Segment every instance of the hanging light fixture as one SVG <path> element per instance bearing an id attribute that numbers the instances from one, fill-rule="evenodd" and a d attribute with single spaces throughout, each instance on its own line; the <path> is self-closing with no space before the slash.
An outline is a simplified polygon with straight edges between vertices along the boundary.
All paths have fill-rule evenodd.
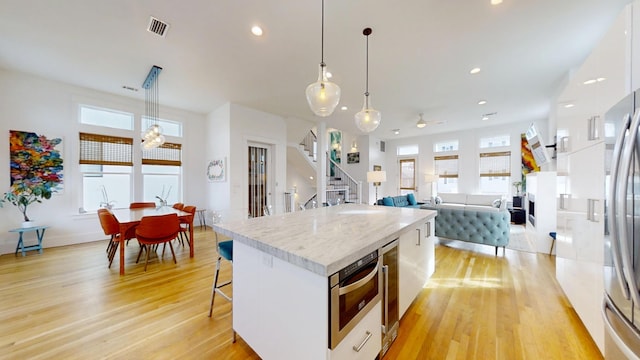
<path id="1" fill-rule="evenodd" d="M 368 37 L 372 32 L 372 28 L 366 28 L 362 31 L 366 38 L 366 88 L 365 93 L 364 104 L 362 110 L 355 115 L 355 119 L 356 125 L 361 131 L 368 133 L 374 131 L 379 125 L 381 121 L 381 113 L 370 106 L 369 94 L 368 87 Z"/>
<path id="2" fill-rule="evenodd" d="M 145 132 L 143 135 L 143 141 L 141 145 L 142 149 L 147 150 L 155 148 L 161 145 L 165 142 L 165 137 L 162 135 L 163 129 L 158 123 L 159 115 L 159 91 L 158 80 L 159 74 L 162 68 L 155 65 L 153 65 L 143 84 L 143 88 L 145 89 L 145 118 L 148 123 L 153 122 Z"/>
<path id="3" fill-rule="evenodd" d="M 329 81 L 327 76 L 326 65 L 324 62 L 324 0 L 322 0 L 322 12 L 321 59 L 318 78 L 317 82 L 310 84 L 306 89 L 306 98 L 311 109 L 317 116 L 324 117 L 330 116 L 333 112 L 338 104 L 340 99 L 340 87 L 334 83 Z"/>
<path id="4" fill-rule="evenodd" d="M 420 118 L 416 124 L 416 125 L 418 128 L 422 128 L 426 127 L 427 124 L 423 118 L 423 114 L 421 113 L 419 114 Z"/>

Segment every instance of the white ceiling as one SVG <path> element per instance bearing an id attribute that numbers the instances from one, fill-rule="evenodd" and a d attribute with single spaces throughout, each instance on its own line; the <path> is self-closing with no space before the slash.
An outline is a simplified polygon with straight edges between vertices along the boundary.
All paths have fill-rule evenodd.
<path id="1" fill-rule="evenodd" d="M 365 83 L 365 40 L 362 29 L 369 26 L 374 30 L 369 39 L 369 87 L 373 107 L 382 112 L 382 124 L 373 136 L 385 139 L 397 137 L 390 130 L 398 127 L 402 137 L 547 118 L 553 94 L 569 70 L 580 65 L 628 0 L 505 0 L 501 5 L 491 6 L 489 0 L 405 0 L 401 1 L 325 0 L 325 61 L 342 91 L 341 105 L 349 106 L 347 111 L 338 110 L 326 120 L 328 126 L 358 134 L 352 117 L 362 106 Z M 153 64 L 163 67 L 159 82 L 161 104 L 206 114 L 229 101 L 289 118 L 319 121 L 308 108 L 304 93 L 306 86 L 316 80 L 320 58 L 321 0 L 108 0 L 0 0 L 0 66 L 115 94 L 144 99 L 144 90 L 134 92 L 122 89 L 123 85 L 139 88 Z M 145 31 L 151 15 L 171 24 L 164 39 Z M 418 130 L 415 125 L 421 111 L 428 122 L 445 122 Z M 255 24 L 262 26 L 265 34 L 259 38 L 250 34 L 250 27 Z M 487 121 L 481 121 L 482 113 L 498 113 Z M 468 74 L 474 66 L 483 70 L 477 75 Z M 476 104 L 481 99 L 489 101 L 485 106 Z"/>

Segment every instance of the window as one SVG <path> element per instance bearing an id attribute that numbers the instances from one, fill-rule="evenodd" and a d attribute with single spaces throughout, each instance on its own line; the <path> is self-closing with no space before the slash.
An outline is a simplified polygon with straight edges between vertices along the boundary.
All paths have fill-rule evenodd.
<path id="1" fill-rule="evenodd" d="M 80 146 L 79 167 L 82 178 L 82 198 L 80 202 L 80 212 L 94 211 L 108 203 L 116 208 L 127 208 L 131 201 L 158 201 L 157 196 L 170 203 L 180 202 L 182 197 L 182 145 L 178 143 L 166 143 L 157 148 L 143 151 L 140 147 L 140 133 L 156 122 L 144 116 L 137 117 L 130 113 L 79 104 L 80 123 L 91 126 L 82 126 L 83 131 L 94 125 L 99 132 L 110 132 L 109 128 L 120 129 L 116 134 L 124 136 L 84 132 L 80 133 Z M 182 123 L 168 120 L 158 120 L 157 122 L 163 129 L 163 134 L 171 137 L 174 142 L 182 136 Z M 140 163 L 133 161 L 134 157 L 143 159 Z M 142 128 L 137 128 L 138 123 Z"/>
<path id="2" fill-rule="evenodd" d="M 503 147 L 510 146 L 510 137 L 507 133 L 507 135 L 500 135 L 491 137 L 483 138 L 480 139 L 480 148 L 488 148 Z"/>
<path id="3" fill-rule="evenodd" d="M 400 195 L 405 195 L 409 193 L 415 193 L 416 189 L 415 182 L 415 159 L 400 159 Z"/>
<path id="4" fill-rule="evenodd" d="M 179 202 L 179 194 L 181 174 L 181 144 L 167 143 L 151 150 L 143 151 L 142 156 L 142 169 L 144 196 L 143 197 L 144 201 L 166 200 L 168 204 Z"/>
<path id="5" fill-rule="evenodd" d="M 450 140 L 452 141 L 447 141 L 434 144 L 434 150 L 432 150 L 436 153 L 441 152 L 458 151 L 459 147 L 459 143 L 458 140 Z"/>
<path id="6" fill-rule="evenodd" d="M 458 193 L 458 155 L 449 155 L 447 156 L 438 156 L 434 157 L 435 169 L 437 175 L 439 176 L 437 186 L 438 192 L 445 193 Z"/>
<path id="7" fill-rule="evenodd" d="M 400 156 L 413 155 L 417 155 L 419 152 L 419 147 L 417 144 L 413 145 L 397 146 L 397 155 Z"/>
<path id="8" fill-rule="evenodd" d="M 80 105 L 80 123 L 126 130 L 133 130 L 133 114 L 129 113 L 112 110 L 93 107 L 85 105 Z"/>
<path id="9" fill-rule="evenodd" d="M 480 153 L 479 165 L 480 173 L 480 192 L 490 194 L 508 194 L 510 187 L 510 178 L 511 174 L 510 170 L 511 166 L 510 151 L 504 152 Z"/>
<path id="10" fill-rule="evenodd" d="M 97 210 L 101 205 L 109 203 L 115 207 L 127 207 L 131 200 L 131 193 L 132 155 L 133 139 L 127 138 L 85 133 L 79 133 L 80 153 L 79 160 L 82 177 L 82 199 L 81 212 Z"/>
<path id="11" fill-rule="evenodd" d="M 159 119 L 155 120 L 156 119 L 151 119 L 143 115 L 142 120 L 141 128 L 143 132 L 151 126 L 157 123 L 163 130 L 163 135 L 168 136 L 178 137 L 182 137 L 182 124 L 179 122 L 168 120 Z"/>

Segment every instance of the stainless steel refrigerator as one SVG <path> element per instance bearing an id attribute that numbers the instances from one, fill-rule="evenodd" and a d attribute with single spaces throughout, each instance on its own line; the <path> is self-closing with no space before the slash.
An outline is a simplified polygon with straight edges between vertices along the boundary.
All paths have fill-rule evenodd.
<path id="1" fill-rule="evenodd" d="M 604 126 L 606 154 L 605 158 L 606 180 L 606 200 L 605 215 L 606 219 L 604 245 L 604 288 L 603 315 L 605 327 L 605 359 L 640 359 L 640 180 L 640 93 L 634 92 L 622 100 L 605 114 Z"/>

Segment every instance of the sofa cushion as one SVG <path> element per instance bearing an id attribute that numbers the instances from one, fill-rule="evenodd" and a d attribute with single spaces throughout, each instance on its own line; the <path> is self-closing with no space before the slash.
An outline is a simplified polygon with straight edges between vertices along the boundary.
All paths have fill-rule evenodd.
<path id="1" fill-rule="evenodd" d="M 407 199 L 410 205 L 417 205 L 417 200 L 416 202 L 415 195 L 413 193 L 409 193 L 407 196 Z"/>
<path id="2" fill-rule="evenodd" d="M 444 203 L 466 204 L 466 202 L 467 194 L 449 193 L 443 193 L 439 195 L 442 200 L 442 203 Z"/>
<path id="3" fill-rule="evenodd" d="M 384 197 L 382 200 L 383 205 L 386 206 L 395 206 L 394 203 L 393 198 L 389 197 Z"/>
<path id="4" fill-rule="evenodd" d="M 394 206 L 399 207 L 404 207 L 410 205 L 408 200 L 407 197 L 408 196 L 396 196 L 392 198 L 393 200 Z"/>

